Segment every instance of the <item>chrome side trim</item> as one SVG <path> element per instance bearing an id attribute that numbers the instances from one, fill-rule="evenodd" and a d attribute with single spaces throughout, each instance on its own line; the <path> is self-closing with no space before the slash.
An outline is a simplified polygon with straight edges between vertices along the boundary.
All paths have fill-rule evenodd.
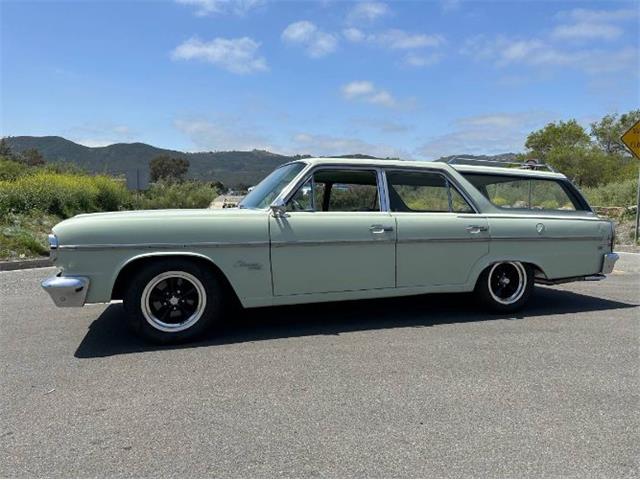
<path id="1" fill-rule="evenodd" d="M 478 242 L 501 241 L 571 241 L 594 240 L 600 240 L 602 237 L 506 237 L 492 237 L 487 236 L 483 237 L 451 237 L 429 238 L 413 238 L 399 239 L 398 244 L 413 243 L 426 243 L 449 242 L 457 243 L 458 242 Z"/>
<path id="2" fill-rule="evenodd" d="M 246 242 L 205 242 L 183 243 L 160 243 L 138 244 L 97 244 L 75 245 L 62 245 L 57 248 L 60 250 L 91 250 L 114 249 L 168 249 L 194 247 L 197 248 L 220 248 L 243 247 L 269 247 L 269 241 L 248 241 Z"/>
<path id="3" fill-rule="evenodd" d="M 42 288 L 49 294 L 57 307 L 80 307 L 84 305 L 90 281 L 87 277 L 75 277 L 55 276 L 44 280 L 41 284 Z"/>
<path id="4" fill-rule="evenodd" d="M 599 236 L 535 236 L 537 237 L 529 236 L 524 237 L 522 236 L 492 236 L 491 239 L 493 241 L 601 241 L 603 237 Z"/>
<path id="5" fill-rule="evenodd" d="M 349 240 L 303 240 L 281 241 L 275 241 L 271 243 L 273 248 L 296 246 L 313 246 L 344 245 L 375 244 L 383 244 L 396 243 L 394 238 L 387 239 L 381 238 L 383 239 Z"/>
<path id="6" fill-rule="evenodd" d="M 415 238 L 399 239 L 397 243 L 400 244 L 425 243 L 456 243 L 479 242 L 487 242 L 491 241 L 491 238 L 487 236 L 488 237 L 471 237 L 433 238 Z"/>
<path id="7" fill-rule="evenodd" d="M 602 221 L 601 219 L 595 216 L 588 216 L 557 215 L 539 215 L 536 210 L 529 210 L 530 213 L 512 214 L 488 213 L 482 213 L 481 216 L 485 218 L 508 219 L 527 219 L 529 220 L 533 218 L 537 219 L 554 220 L 568 220 L 591 221 Z M 459 217 L 464 217 L 474 214 L 464 213 L 458 213 Z"/>

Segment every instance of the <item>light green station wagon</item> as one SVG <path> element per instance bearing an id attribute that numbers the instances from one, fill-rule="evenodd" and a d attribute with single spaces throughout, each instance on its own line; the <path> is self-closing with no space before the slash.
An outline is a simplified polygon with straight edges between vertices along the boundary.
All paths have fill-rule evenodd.
<path id="1" fill-rule="evenodd" d="M 79 215 L 54 226 L 50 239 L 51 256 L 61 272 L 41 284 L 60 308 L 123 300 L 129 324 L 143 337 L 162 344 L 193 339 L 222 319 L 225 303 L 236 297 L 244 308 L 447 292 L 474 292 L 484 305 L 499 312 L 518 311 L 530 298 L 535 283 L 552 284 L 581 280 L 598 280 L 611 273 L 618 256 L 613 252 L 614 230 L 612 223 L 599 218 L 566 176 L 527 165 L 522 168 L 505 168 L 454 163 L 318 158 L 292 162 L 279 167 L 254 188 L 236 208 L 120 212 Z"/>

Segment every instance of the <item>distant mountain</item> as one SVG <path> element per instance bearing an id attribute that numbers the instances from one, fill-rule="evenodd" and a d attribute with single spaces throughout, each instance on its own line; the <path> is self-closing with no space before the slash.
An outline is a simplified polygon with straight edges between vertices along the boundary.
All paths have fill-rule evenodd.
<path id="1" fill-rule="evenodd" d="M 143 143 L 120 143 L 102 147 L 87 147 L 58 136 L 35 137 L 31 136 L 18 136 L 6 138 L 13 151 L 20 152 L 32 148 L 39 150 L 48 162 L 70 162 L 92 173 L 122 174 L 137 169 L 147 170 L 150 160 L 159 155 L 165 154 L 170 156 L 189 159 L 190 164 L 189 177 L 204 180 L 218 180 L 229 186 L 242 184 L 253 185 L 263 178 L 276 167 L 284 163 L 300 158 L 300 156 L 286 156 L 260 150 L 246 151 L 208 152 L 189 153 L 159 148 Z"/>
<path id="2" fill-rule="evenodd" d="M 143 143 L 120 143 L 102 147 L 87 147 L 58 136 L 16 136 L 6 138 L 13 151 L 18 152 L 33 148 L 38 149 L 49 162 L 70 162 L 91 173 L 121 174 L 138 169 L 146 171 L 150 160 L 159 155 L 166 155 L 188 159 L 190 163 L 189 177 L 202 180 L 217 180 L 229 186 L 246 185 L 254 185 L 267 175 L 275 168 L 284 163 L 310 155 L 289 156 L 277 154 L 262 150 L 205 152 L 191 153 L 159 148 Z M 495 156 L 482 156 L 464 155 L 465 157 L 485 160 L 512 161 L 516 154 L 509 153 Z M 336 157 L 377 159 L 377 157 L 357 153 L 349 155 L 341 155 Z M 439 158 L 442 162 L 455 156 Z"/>

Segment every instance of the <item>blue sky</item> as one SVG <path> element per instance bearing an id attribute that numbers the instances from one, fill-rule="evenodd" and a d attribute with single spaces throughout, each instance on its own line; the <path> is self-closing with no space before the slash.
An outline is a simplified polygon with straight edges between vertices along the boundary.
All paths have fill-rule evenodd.
<path id="1" fill-rule="evenodd" d="M 522 150 L 526 134 L 550 121 L 575 118 L 585 125 L 607 113 L 628 111 L 640 107 L 639 2 L 483 1 L 280 1 L 258 0 L 94 1 L 1 1 L 1 135 L 59 135 L 90 146 L 139 141 L 167 148 L 194 151 L 263 148 L 282 153 L 338 154 L 358 152 L 427 160 L 455 153 L 491 154 Z"/>

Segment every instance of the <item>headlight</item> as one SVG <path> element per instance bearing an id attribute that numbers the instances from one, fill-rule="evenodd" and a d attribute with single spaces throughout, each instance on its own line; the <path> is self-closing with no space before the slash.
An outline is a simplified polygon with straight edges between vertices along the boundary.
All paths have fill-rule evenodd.
<path id="1" fill-rule="evenodd" d="M 48 240 L 50 252 L 50 258 L 51 260 L 55 260 L 59 244 L 57 236 L 53 234 L 49 234 L 48 236 Z"/>

